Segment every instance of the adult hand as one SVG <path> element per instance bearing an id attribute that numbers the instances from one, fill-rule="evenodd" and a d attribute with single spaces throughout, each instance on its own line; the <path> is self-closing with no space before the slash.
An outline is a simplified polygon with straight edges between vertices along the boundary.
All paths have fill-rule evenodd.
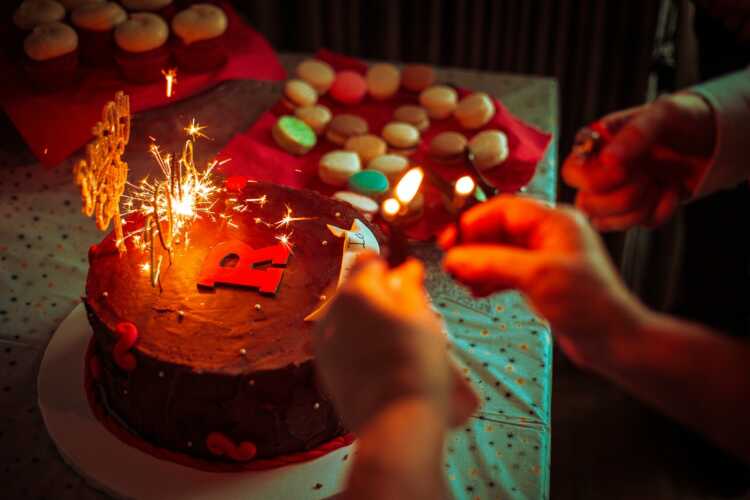
<path id="1" fill-rule="evenodd" d="M 473 413 L 479 403 L 476 395 L 448 358 L 446 342 L 436 315 L 431 309 L 423 286 L 424 270 L 422 264 L 413 259 L 390 271 L 385 262 L 372 254 L 363 254 L 326 315 L 315 328 L 314 347 L 321 378 L 342 418 L 350 429 L 357 431 L 373 416 L 393 402 L 404 398 L 425 400 L 449 426 L 461 424 Z"/>
<path id="2" fill-rule="evenodd" d="M 713 112 L 708 103 L 698 95 L 684 93 L 667 96 L 647 105 L 611 114 L 602 119 L 600 124 L 612 133 L 612 138 L 597 155 L 587 158 L 574 152 L 564 162 L 562 173 L 565 182 L 579 190 L 575 205 L 588 214 L 593 225 L 601 231 L 623 230 L 638 225 L 655 226 L 663 223 L 671 217 L 681 201 L 694 193 L 713 153 L 716 133 Z"/>
<path id="3" fill-rule="evenodd" d="M 560 346 L 576 363 L 596 369 L 596 360 L 608 359 L 602 351 L 610 348 L 609 337 L 635 328 L 644 316 L 645 309 L 625 288 L 609 259 L 599 237 L 579 211 L 571 208 L 551 208 L 529 198 L 501 195 L 471 209 L 460 219 L 462 240 L 457 246 L 455 227 L 441 235 L 440 243 L 447 252 L 444 259 L 445 270 L 480 296 L 510 289 L 518 289 L 526 295 L 537 312 L 549 321 Z"/>

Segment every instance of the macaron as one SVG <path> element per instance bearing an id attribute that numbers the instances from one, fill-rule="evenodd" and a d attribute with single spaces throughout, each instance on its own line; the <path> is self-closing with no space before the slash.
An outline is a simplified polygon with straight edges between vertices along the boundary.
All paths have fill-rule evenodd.
<path id="1" fill-rule="evenodd" d="M 350 105 L 359 103 L 364 97 L 367 91 L 367 85 L 365 79 L 357 72 L 345 70 L 337 73 L 329 91 L 332 98 L 341 103 Z"/>
<path id="2" fill-rule="evenodd" d="M 415 127 L 407 123 L 401 122 L 390 122 L 382 129 L 382 135 L 386 142 L 392 147 L 399 150 L 407 150 L 416 147 L 420 139 L 420 133 Z"/>
<path id="3" fill-rule="evenodd" d="M 385 154 L 387 149 L 387 145 L 384 140 L 377 136 L 372 134 L 365 134 L 362 135 L 351 137 L 345 142 L 345 149 L 357 153 L 363 165 L 367 164 L 372 160 L 377 157 Z"/>
<path id="4" fill-rule="evenodd" d="M 281 148 L 290 153 L 296 155 L 301 155 L 306 153 L 315 146 L 317 138 L 314 131 L 305 122 L 295 117 L 286 115 L 280 117 L 272 129 L 272 135 L 275 141 Z"/>
<path id="5" fill-rule="evenodd" d="M 298 107 L 309 107 L 315 105 L 317 101 L 317 93 L 313 87 L 303 80 L 295 79 L 287 81 L 284 87 L 284 97 L 283 101 L 286 106 L 292 110 Z"/>
<path id="6" fill-rule="evenodd" d="M 330 122 L 332 117 L 331 111 L 325 106 L 319 104 L 313 106 L 296 108 L 295 112 L 295 116 L 306 123 L 319 135 L 323 133 Z"/>
<path id="7" fill-rule="evenodd" d="M 367 216 L 371 216 L 375 214 L 379 211 L 379 207 L 378 203 L 369 197 L 361 194 L 349 191 L 340 191 L 333 194 L 332 198 L 349 204 Z"/>
<path id="8" fill-rule="evenodd" d="M 357 154 L 351 151 L 335 150 L 324 155 L 320 160 L 318 173 L 320 178 L 324 183 L 336 186 L 345 186 L 351 176 L 361 171 L 361 164 Z"/>
<path id="9" fill-rule="evenodd" d="M 438 161 L 445 163 L 452 163 L 462 161 L 465 159 L 466 150 L 468 142 L 465 136 L 459 132 L 451 131 L 447 131 L 436 135 L 431 141 L 428 150 L 430 157 Z"/>
<path id="10" fill-rule="evenodd" d="M 333 143 L 338 145 L 343 146 L 350 137 L 367 134 L 369 129 L 367 122 L 363 119 L 355 115 L 347 114 L 342 114 L 334 116 L 328 127 L 326 134 L 326 138 Z"/>
<path id="11" fill-rule="evenodd" d="M 434 69 L 430 65 L 416 64 L 409 64 L 404 67 L 401 74 L 401 81 L 404 88 L 414 92 L 419 92 L 434 84 L 436 78 Z"/>
<path id="12" fill-rule="evenodd" d="M 305 81 L 310 85 L 321 95 L 325 94 L 331 86 L 335 78 L 335 73 L 332 67 L 326 62 L 315 59 L 306 59 L 299 64 L 296 69 L 297 76 L 301 79 Z"/>
<path id="13" fill-rule="evenodd" d="M 476 168 L 483 171 L 493 168 L 505 161 L 509 154 L 509 150 L 507 137 L 503 132 L 496 130 L 486 130 L 475 135 L 468 143 L 469 157 L 470 160 Z"/>
<path id="14" fill-rule="evenodd" d="M 376 170 L 366 170 L 353 174 L 348 180 L 349 189 L 357 193 L 374 198 L 379 197 L 388 191 L 389 186 L 389 182 L 386 176 L 382 173 Z"/>
<path id="15" fill-rule="evenodd" d="M 459 101 L 453 115 L 462 127 L 469 129 L 476 129 L 485 125 L 491 120 L 495 113 L 495 108 L 492 100 L 486 93 L 479 92 L 468 95 Z"/>
<path id="16" fill-rule="evenodd" d="M 393 120 L 395 121 L 407 123 L 414 126 L 418 130 L 421 132 L 427 129 L 430 125 L 430 121 L 426 110 L 422 106 L 405 105 L 397 108 L 394 113 Z"/>
<path id="17" fill-rule="evenodd" d="M 426 109 L 430 118 L 437 119 L 443 119 L 448 117 L 452 114 L 456 107 L 458 98 L 456 91 L 451 87 L 443 85 L 436 85 L 427 88 L 420 93 L 419 100 L 420 104 Z"/>
<path id="18" fill-rule="evenodd" d="M 395 154 L 385 154 L 370 161 L 367 165 L 367 169 L 379 171 L 388 177 L 391 182 L 400 176 L 406 169 L 409 165 L 409 161 L 403 156 Z"/>
<path id="19" fill-rule="evenodd" d="M 392 64 L 384 63 L 379 63 L 369 67 L 365 78 L 367 86 L 368 92 L 375 100 L 384 100 L 393 96 L 398 90 L 401 78 L 399 69 Z"/>

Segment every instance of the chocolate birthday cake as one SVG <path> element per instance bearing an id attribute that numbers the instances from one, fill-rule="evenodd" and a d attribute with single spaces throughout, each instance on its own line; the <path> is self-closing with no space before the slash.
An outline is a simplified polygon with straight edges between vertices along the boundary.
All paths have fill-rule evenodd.
<path id="1" fill-rule="evenodd" d="M 242 182 L 235 190 L 220 194 L 211 211 L 231 217 L 197 218 L 181 241 L 173 242 L 173 257 L 164 256 L 155 285 L 150 278 L 150 254 L 136 247 L 137 236 L 126 239 L 127 252 L 119 253 L 112 234 L 90 249 L 85 304 L 93 333 L 88 366 L 94 396 L 108 415 L 131 434 L 161 449 L 210 461 L 245 462 L 313 450 L 346 432 L 326 395 L 318 385 L 311 342 L 312 316 L 321 309 L 338 283 L 347 256 L 346 244 L 355 246 L 365 232 L 376 247 L 380 232 L 364 222 L 361 214 L 351 206 L 308 191 L 294 190 L 269 183 Z M 138 217 L 128 218 L 124 232 L 136 235 L 145 222 Z"/>

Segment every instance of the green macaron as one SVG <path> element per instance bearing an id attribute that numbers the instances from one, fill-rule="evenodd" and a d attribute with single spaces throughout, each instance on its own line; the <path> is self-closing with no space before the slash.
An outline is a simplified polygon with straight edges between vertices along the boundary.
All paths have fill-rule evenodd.
<path id="1" fill-rule="evenodd" d="M 364 170 L 352 175 L 349 179 L 349 188 L 353 191 L 371 197 L 378 197 L 388 191 L 389 186 L 389 182 L 387 178 L 382 172 L 375 170 Z"/>

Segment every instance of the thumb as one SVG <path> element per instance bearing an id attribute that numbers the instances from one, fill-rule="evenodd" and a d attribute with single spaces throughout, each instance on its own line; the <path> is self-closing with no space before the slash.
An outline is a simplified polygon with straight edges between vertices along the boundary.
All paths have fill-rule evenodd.
<path id="1" fill-rule="evenodd" d="M 486 291 L 490 289 L 496 292 L 509 289 L 524 289 L 529 280 L 535 275 L 539 265 L 539 258 L 531 252 L 522 249 L 501 245 L 494 244 L 490 245 L 465 245 L 452 249 L 445 255 L 443 263 L 445 269 L 459 281 L 470 287 Z"/>

